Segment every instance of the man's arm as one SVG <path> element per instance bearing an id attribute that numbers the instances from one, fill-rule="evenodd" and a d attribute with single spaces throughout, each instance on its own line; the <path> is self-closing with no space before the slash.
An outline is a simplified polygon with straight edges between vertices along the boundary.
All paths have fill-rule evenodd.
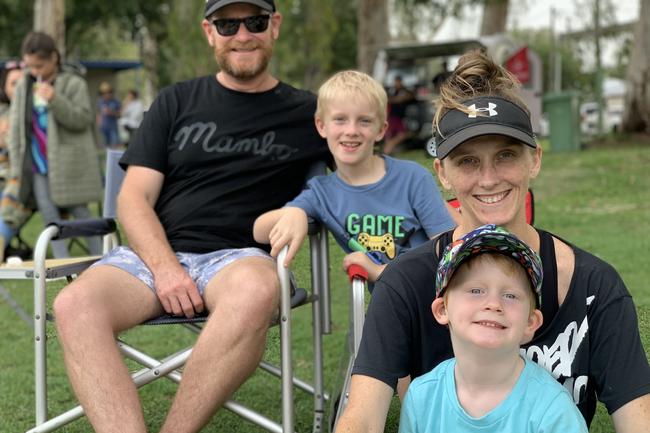
<path id="1" fill-rule="evenodd" d="M 156 170 L 139 166 L 129 166 L 118 199 L 118 217 L 128 238 L 130 247 L 134 250 L 149 268 L 153 274 L 156 293 L 163 307 L 167 313 L 191 317 L 203 311 L 203 301 L 193 281 L 180 265 L 167 239 L 159 219 L 154 210 L 155 204 L 159 196 L 164 180 L 164 175 Z"/>
<path id="2" fill-rule="evenodd" d="M 276 257 L 285 245 L 289 245 L 289 247 L 284 265 L 285 267 L 289 265 L 297 253 L 308 231 L 308 226 L 307 214 L 301 208 L 295 207 L 286 207 L 267 212 L 256 219 L 253 229 L 254 238 L 257 242 L 270 244 L 272 248 L 270 253 L 272 257 Z"/>
<path id="3" fill-rule="evenodd" d="M 611 414 L 616 433 L 629 433 L 646 431 L 650 425 L 650 394 L 647 394 L 627 403 Z"/>
<path id="4" fill-rule="evenodd" d="M 335 433 L 379 433 L 383 432 L 388 412 L 393 394 L 393 389 L 385 383 L 377 379 L 368 376 L 358 375 L 352 375 L 348 404 L 338 423 L 337 428 Z"/>

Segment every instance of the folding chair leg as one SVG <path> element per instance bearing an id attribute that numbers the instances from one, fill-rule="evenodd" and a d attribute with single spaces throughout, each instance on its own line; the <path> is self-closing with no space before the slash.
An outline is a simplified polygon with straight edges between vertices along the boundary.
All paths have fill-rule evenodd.
<path id="1" fill-rule="evenodd" d="M 293 377 L 292 382 L 293 386 L 309 394 L 314 395 L 316 389 L 313 385 L 302 380 L 296 377 Z M 278 378 L 280 378 L 282 374 L 280 369 L 274 365 L 268 363 L 264 361 L 260 361 L 259 368 Z M 329 397 L 326 392 L 324 395 L 326 401 Z"/>
<path id="2" fill-rule="evenodd" d="M 325 403 L 324 389 L 322 373 L 323 369 L 322 338 L 321 325 L 321 308 L 319 299 L 316 297 L 312 305 L 313 315 L 313 319 L 314 363 L 313 367 L 314 371 L 314 412 L 313 425 L 312 429 L 313 433 L 320 433 L 323 427 L 323 423 Z M 314 291 L 316 295 L 316 289 L 314 286 Z"/>
<path id="3" fill-rule="evenodd" d="M 282 419 L 283 433 L 294 433 L 293 392 L 293 381 L 291 327 L 291 286 L 289 270 L 284 266 L 287 250 L 286 246 L 277 257 L 277 270 L 280 282 L 281 295 L 280 310 L 281 351 L 282 389 Z"/>
<path id="4" fill-rule="evenodd" d="M 48 416 L 47 409 L 47 381 L 46 374 L 47 364 L 46 305 L 46 277 L 45 261 L 47 253 L 47 248 L 50 240 L 58 234 L 58 228 L 54 226 L 49 226 L 42 232 L 37 241 L 34 251 L 34 310 L 35 354 L 35 396 L 36 424 L 37 426 L 46 422 Z"/>
<path id="5" fill-rule="evenodd" d="M 329 292 L 327 289 L 329 282 L 327 231 L 323 227 L 319 233 L 310 236 L 311 278 L 313 297 L 312 309 L 313 319 L 314 365 L 314 406 L 313 433 L 321 433 L 324 429 L 323 425 L 326 401 L 327 397 L 324 393 L 322 335 L 331 333 L 331 321 Z"/>
<path id="6" fill-rule="evenodd" d="M 161 361 L 155 359 L 121 341 L 118 341 L 119 348 L 123 355 L 132 360 L 137 362 L 145 367 L 145 369 L 132 375 L 137 383 L 139 376 L 147 373 L 151 369 L 160 369 L 169 362 L 175 359 L 176 356 L 183 354 L 183 359 L 187 359 L 192 349 L 185 349 Z M 231 400 L 224 403 L 223 407 L 245 419 L 273 433 L 283 433 L 282 425 L 260 414 L 237 402 Z M 157 377 L 165 377 L 179 385 L 182 377 L 181 373 L 175 370 L 171 370 L 168 374 L 163 375 L 154 373 Z M 143 383 L 137 387 L 142 386 L 147 383 Z M 165 371 L 170 370 L 165 367 Z"/>
<path id="7" fill-rule="evenodd" d="M 153 360 L 152 365 L 146 365 L 150 368 L 145 371 L 137 372 L 132 375 L 135 385 L 139 388 L 155 380 L 168 375 L 184 365 L 192 350 L 186 349 L 176 354 L 164 363 Z M 26 433 L 47 433 L 52 431 L 79 418 L 84 415 L 84 410 L 80 405 L 70 410 L 38 425 Z M 120 350 L 124 349 L 121 345 Z"/>
<path id="8" fill-rule="evenodd" d="M 366 269 L 353 265 L 348 270 L 349 277 L 351 282 L 351 288 L 349 298 L 349 330 L 348 334 L 342 362 L 346 366 L 342 370 L 342 381 L 340 393 L 334 397 L 339 399 L 334 401 L 333 410 L 331 417 L 331 423 L 332 431 L 335 430 L 339 419 L 347 405 L 348 401 L 352 370 L 356 356 L 358 352 L 362 334 L 365 317 L 365 294 L 367 275 Z"/>

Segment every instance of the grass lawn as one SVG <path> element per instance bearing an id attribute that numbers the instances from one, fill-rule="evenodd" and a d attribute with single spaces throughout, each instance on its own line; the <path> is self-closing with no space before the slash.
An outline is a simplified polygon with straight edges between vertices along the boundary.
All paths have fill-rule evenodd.
<path id="1" fill-rule="evenodd" d="M 597 255 L 612 264 L 621 274 L 637 304 L 641 332 L 647 352 L 650 348 L 650 275 L 648 255 L 650 248 L 650 145 L 634 145 L 627 142 L 565 154 L 548 152 L 544 155 L 542 172 L 534 183 L 536 225 L 552 232 Z M 22 432 L 31 427 L 34 421 L 33 396 L 33 329 L 17 315 L 6 298 L 0 298 L 0 391 L 0 432 Z M 347 284 L 340 267 L 342 253 L 331 243 L 333 333 L 325 337 L 325 385 L 331 391 L 336 379 L 347 326 Z M 171 348 L 189 346 L 193 338 L 186 330 L 166 327 L 141 327 L 123 335 L 127 342 L 150 348 L 152 355 L 163 355 Z M 54 328 L 50 324 L 48 346 L 50 366 L 49 385 L 50 415 L 76 405 L 67 381 Z M 238 397 L 272 417 L 280 414 L 279 384 L 270 380 L 266 373 L 258 373 L 237 393 Z M 160 381 L 140 390 L 149 431 L 158 431 L 175 392 L 175 386 L 168 381 Z M 294 363 L 297 374 L 306 379 L 311 375 L 311 319 L 308 306 L 294 311 Z M 204 432 L 258 432 L 263 430 L 240 420 L 226 411 L 219 411 Z M 30 314 L 32 308 L 31 285 L 12 281 L 0 283 L 17 303 Z M 311 398 L 300 391 L 295 391 L 298 432 L 311 431 Z M 591 432 L 614 432 L 605 410 L 601 407 L 592 425 Z M 309 281 L 306 250 L 302 250 L 296 266 L 299 281 Z M 270 331 L 268 355 L 272 359 L 278 359 L 278 330 Z M 86 420 L 79 420 L 60 430 L 66 432 L 92 432 Z M 401 158 L 414 159 L 430 168 L 431 162 L 421 151 L 402 153 Z M 398 406 L 395 402 L 392 408 L 386 431 L 397 432 Z M 24 234 L 31 240 L 35 239 L 41 222 L 34 218 Z M 50 299 L 63 284 L 53 283 L 49 292 Z"/>

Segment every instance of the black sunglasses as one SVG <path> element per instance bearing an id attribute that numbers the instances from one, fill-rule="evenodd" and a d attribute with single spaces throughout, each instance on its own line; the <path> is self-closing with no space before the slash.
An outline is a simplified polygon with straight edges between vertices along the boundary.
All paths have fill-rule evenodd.
<path id="1" fill-rule="evenodd" d="M 247 30 L 251 33 L 260 33 L 267 30 L 271 15 L 267 14 L 263 14 L 261 15 L 251 16 L 244 18 L 230 18 L 216 19 L 212 21 L 218 32 L 221 36 L 234 36 L 238 31 L 242 22 L 243 22 Z"/>

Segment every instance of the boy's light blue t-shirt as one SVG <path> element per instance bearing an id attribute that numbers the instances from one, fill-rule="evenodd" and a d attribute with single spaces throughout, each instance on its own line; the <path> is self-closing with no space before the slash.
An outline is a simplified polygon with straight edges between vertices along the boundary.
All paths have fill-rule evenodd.
<path id="1" fill-rule="evenodd" d="M 347 242 L 350 236 L 369 250 L 377 253 L 383 263 L 389 263 L 404 250 L 423 243 L 431 237 L 454 227 L 454 223 L 446 208 L 435 180 L 430 172 L 415 162 L 400 160 L 384 156 L 386 173 L 382 179 L 375 183 L 361 186 L 353 186 L 346 183 L 339 178 L 336 172 L 326 176 L 318 176 L 309 181 L 306 189 L 297 197 L 286 205 L 303 209 L 307 214 L 326 225 L 342 248 L 349 253 Z"/>
<path id="2" fill-rule="evenodd" d="M 410 385 L 402 406 L 399 433 L 468 433 L 479 432 L 520 433 L 587 433 L 588 429 L 584 420 L 566 389 L 554 379 L 547 371 L 528 359 L 520 376 L 509 396 L 490 412 L 479 418 L 474 418 L 468 415 L 459 404 L 456 391 L 454 372 L 456 361 L 452 358 L 440 364 L 430 372 L 414 380 Z"/>

